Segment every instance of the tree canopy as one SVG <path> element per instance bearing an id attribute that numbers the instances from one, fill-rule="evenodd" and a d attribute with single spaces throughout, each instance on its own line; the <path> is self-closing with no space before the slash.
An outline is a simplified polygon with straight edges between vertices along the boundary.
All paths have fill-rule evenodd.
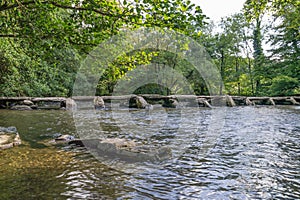
<path id="1" fill-rule="evenodd" d="M 207 18 L 200 7 L 194 4 L 189 0 L 125 0 L 121 1 L 113 0 L 4 0 L 0 2 L 0 96 L 72 96 L 72 87 L 80 64 L 93 49 L 102 42 L 125 29 L 133 30 L 142 27 L 156 27 L 170 29 L 192 38 L 204 46 L 214 62 L 219 68 L 225 87 L 220 84 L 220 94 L 224 93 L 240 95 L 294 95 L 300 93 L 299 84 L 300 75 L 299 50 L 300 5 L 298 1 L 288 0 L 263 0 L 259 1 L 247 0 L 241 13 L 226 17 L 218 24 L 209 23 Z M 171 66 L 186 77 L 197 94 L 207 94 L 208 90 L 200 74 L 190 65 L 188 60 L 184 60 L 176 55 L 166 52 L 161 52 L 154 49 L 146 49 L 122 55 L 112 62 L 99 80 L 97 94 L 102 95 L 111 94 L 116 83 L 129 72 L 144 64 L 156 63 L 158 71 L 164 69 L 164 65 Z M 160 91 L 170 93 L 170 88 L 164 88 L 151 84 L 138 90 L 139 94 Z M 268 24 L 264 22 L 266 15 L 272 23 Z M 265 43 L 272 48 L 268 51 L 264 50 Z"/>

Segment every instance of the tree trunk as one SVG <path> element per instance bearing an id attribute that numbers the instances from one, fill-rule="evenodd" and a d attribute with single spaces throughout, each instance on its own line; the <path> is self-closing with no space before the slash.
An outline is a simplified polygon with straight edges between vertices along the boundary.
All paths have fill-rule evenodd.
<path id="1" fill-rule="evenodd" d="M 225 59 L 224 50 L 221 50 L 221 76 L 222 80 L 224 79 L 225 71 Z M 224 94 L 223 93 L 223 85 L 221 81 L 220 86 L 219 96 L 220 95 Z"/>

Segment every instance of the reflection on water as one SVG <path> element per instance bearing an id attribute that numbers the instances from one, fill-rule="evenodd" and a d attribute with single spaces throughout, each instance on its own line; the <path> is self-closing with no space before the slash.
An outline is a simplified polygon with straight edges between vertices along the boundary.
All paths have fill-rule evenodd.
<path id="1" fill-rule="evenodd" d="M 0 151 L 0 199 L 138 199 L 296 199 L 300 197 L 300 110 L 295 107 L 239 107 L 237 108 L 228 108 L 225 125 L 214 146 L 206 157 L 201 154 L 206 132 L 211 119 L 211 111 L 206 109 L 200 110 L 189 109 L 185 111 L 188 117 L 173 109 L 168 110 L 156 109 L 147 114 L 143 111 L 134 110 L 125 115 L 124 111 L 99 111 L 97 115 L 101 129 L 101 134 L 110 137 L 120 137 L 128 139 L 134 139 L 145 144 L 171 145 L 175 150 L 175 157 L 160 164 L 141 164 L 114 166 L 96 159 L 84 149 L 49 145 L 46 141 L 51 140 L 55 133 L 76 135 L 76 130 L 72 118 L 72 113 L 64 111 L 42 111 L 24 112 L 0 110 L 0 126 L 16 126 L 23 141 L 23 145 L 8 150 Z M 184 144 L 184 151 L 176 155 L 176 146 Z M 127 167 L 138 167 L 143 170 L 126 170 Z"/>

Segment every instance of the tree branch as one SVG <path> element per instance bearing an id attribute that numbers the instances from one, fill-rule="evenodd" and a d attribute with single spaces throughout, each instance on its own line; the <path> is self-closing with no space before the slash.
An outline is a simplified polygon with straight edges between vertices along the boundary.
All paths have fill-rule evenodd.
<path id="1" fill-rule="evenodd" d="M 3 11 L 8 10 L 22 6 L 30 5 L 31 4 L 35 4 L 35 1 L 27 1 L 29 2 L 18 3 L 11 5 L 7 5 L 5 2 L 5 4 L 0 6 L 0 12 Z"/>
<path id="2" fill-rule="evenodd" d="M 106 16 L 115 17 L 119 17 L 110 13 L 104 12 L 101 10 L 100 9 L 88 8 L 77 6 L 63 5 L 58 3 L 54 1 L 44 1 L 40 3 L 43 4 L 49 4 L 54 6 L 57 7 L 65 9 L 77 10 L 82 11 L 92 11 L 100 14 Z M 17 3 L 10 5 L 4 4 L 0 6 L 0 12 L 3 11 L 8 10 L 22 6 L 26 6 L 29 5 L 34 4 L 37 2 L 33 0 L 34 1 L 23 2 Z"/>
<path id="3" fill-rule="evenodd" d="M 3 37 L 11 38 L 16 37 L 18 37 L 18 35 L 12 34 L 0 34 L 0 38 Z"/>
<path id="4" fill-rule="evenodd" d="M 107 13 L 97 9 L 91 8 L 77 7 L 79 6 L 75 7 L 75 6 L 62 5 L 53 1 L 48 2 L 54 6 L 65 9 L 69 9 L 83 11 L 92 11 L 98 13 L 102 15 L 113 17 L 114 17 L 116 16 L 110 13 Z"/>

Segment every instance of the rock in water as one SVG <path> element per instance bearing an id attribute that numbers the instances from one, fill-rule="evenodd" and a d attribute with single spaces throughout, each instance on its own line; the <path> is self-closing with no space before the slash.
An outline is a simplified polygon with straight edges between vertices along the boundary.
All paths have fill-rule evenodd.
<path id="1" fill-rule="evenodd" d="M 67 142 L 71 141 L 75 139 L 75 137 L 71 135 L 61 135 L 56 138 L 55 139 L 56 142 Z"/>
<path id="2" fill-rule="evenodd" d="M 143 109 L 147 107 L 148 103 L 147 102 L 143 97 L 137 96 L 136 98 L 136 102 L 137 108 Z"/>
<path id="3" fill-rule="evenodd" d="M 0 132 L 9 133 L 17 133 L 17 128 L 13 126 L 9 127 L 0 127 Z"/>
<path id="4" fill-rule="evenodd" d="M 17 131 L 16 127 L 0 127 L 0 150 L 10 148 L 21 144 L 21 140 Z"/>
<path id="5" fill-rule="evenodd" d="M 105 108 L 105 104 L 103 98 L 98 96 L 94 98 L 94 105 L 95 109 L 101 109 Z"/>
<path id="6" fill-rule="evenodd" d="M 145 108 L 147 110 L 153 110 L 153 105 L 149 104 L 147 104 Z"/>
<path id="7" fill-rule="evenodd" d="M 76 102 L 72 99 L 71 98 L 67 98 L 66 100 L 66 104 L 65 107 L 66 105 L 66 110 L 76 110 L 77 106 Z"/>
<path id="8" fill-rule="evenodd" d="M 162 161 L 172 157 L 172 153 L 170 147 L 161 147 L 161 148 L 145 146 L 143 145 L 139 145 L 133 141 L 129 141 L 124 139 L 118 138 L 111 138 L 107 139 L 102 139 L 104 140 L 96 139 L 89 139 L 80 141 L 73 141 L 68 144 L 75 144 L 81 146 L 83 145 L 92 150 L 100 157 L 107 157 L 111 159 L 115 159 L 115 158 L 126 161 L 131 162 L 153 162 Z"/>
<path id="9" fill-rule="evenodd" d="M 180 106 L 179 102 L 175 99 L 170 99 L 172 109 L 173 108 L 178 108 Z"/>
<path id="10" fill-rule="evenodd" d="M 101 145 L 101 143 L 104 144 L 111 144 L 117 148 L 131 148 L 136 146 L 136 143 L 133 141 L 128 141 L 124 139 L 116 138 L 108 138 L 110 139 L 105 139 L 100 142 Z"/>
<path id="11" fill-rule="evenodd" d="M 78 146 L 85 147 L 95 153 L 100 157 L 112 159 L 119 159 L 124 161 L 133 162 L 153 162 L 162 161 L 170 158 L 172 155 L 171 149 L 168 147 L 161 147 L 161 148 L 143 145 L 140 145 L 133 141 L 119 138 L 97 139 L 76 139 L 70 135 L 62 135 L 55 139 L 55 143 L 59 144 L 60 143 Z"/>
<path id="12" fill-rule="evenodd" d="M 24 105 L 31 106 L 35 104 L 31 101 L 29 100 L 24 100 L 23 103 Z"/>

